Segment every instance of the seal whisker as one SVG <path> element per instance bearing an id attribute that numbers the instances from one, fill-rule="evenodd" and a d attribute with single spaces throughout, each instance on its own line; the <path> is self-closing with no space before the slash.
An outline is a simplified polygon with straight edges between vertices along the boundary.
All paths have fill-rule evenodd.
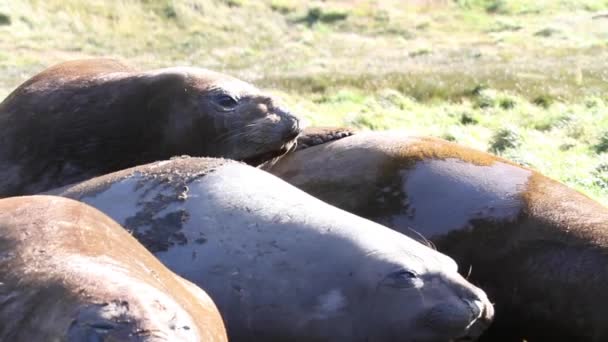
<path id="1" fill-rule="evenodd" d="M 216 138 L 216 142 L 226 141 L 232 139 L 242 137 L 246 137 L 250 134 L 252 134 L 251 130 L 248 128 L 252 128 L 258 125 L 256 124 L 248 124 L 250 125 L 246 125 L 241 129 L 237 131 L 229 131 L 221 135 Z"/>
<path id="2" fill-rule="evenodd" d="M 428 239 L 425 237 L 419 232 L 412 228 L 408 226 L 407 229 L 417 235 L 422 241 L 419 241 L 424 244 L 428 247 L 434 250 L 438 250 L 437 249 L 433 242 Z"/>
<path id="3" fill-rule="evenodd" d="M 244 132 L 236 131 L 232 131 L 232 130 L 219 135 L 215 140 L 215 142 L 219 142 L 228 140 L 238 136 L 244 134 Z"/>

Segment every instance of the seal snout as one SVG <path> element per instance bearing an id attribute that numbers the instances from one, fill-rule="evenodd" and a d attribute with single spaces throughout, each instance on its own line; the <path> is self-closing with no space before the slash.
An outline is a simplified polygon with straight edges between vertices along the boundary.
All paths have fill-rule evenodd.
<path id="1" fill-rule="evenodd" d="M 470 284 L 458 282 L 451 290 L 450 298 L 440 302 L 431 307 L 424 317 L 424 323 L 427 328 L 431 328 L 434 332 L 446 336 L 457 337 L 458 341 L 474 340 L 482 334 L 488 327 L 492 321 L 494 316 L 494 310 L 492 305 L 483 291 Z"/>
<path id="2" fill-rule="evenodd" d="M 489 326 L 493 320 L 494 316 L 494 308 L 485 295 L 485 293 L 481 293 L 475 298 L 460 298 L 466 304 L 470 311 L 470 315 L 471 319 L 470 323 L 466 328 L 466 332 L 458 339 L 463 341 L 468 340 L 474 340 L 482 334 Z"/>
<path id="3" fill-rule="evenodd" d="M 492 321 L 493 315 L 493 307 L 492 305 L 481 300 L 463 300 L 470 310 L 472 319 L 471 326 L 477 322 L 484 323 L 484 322 L 488 324 Z"/>
<path id="4" fill-rule="evenodd" d="M 283 135 L 283 138 L 288 141 L 294 140 L 295 139 L 299 136 L 302 131 L 301 125 L 300 124 L 299 119 L 295 118 L 295 120 L 291 120 L 291 122 L 287 123 L 287 129 Z"/>
<path id="5" fill-rule="evenodd" d="M 274 111 L 280 118 L 283 123 L 284 130 L 283 133 L 283 139 L 287 141 L 294 140 L 301 133 L 303 129 L 303 125 L 299 117 L 293 114 L 288 110 L 281 107 L 275 107 Z"/>

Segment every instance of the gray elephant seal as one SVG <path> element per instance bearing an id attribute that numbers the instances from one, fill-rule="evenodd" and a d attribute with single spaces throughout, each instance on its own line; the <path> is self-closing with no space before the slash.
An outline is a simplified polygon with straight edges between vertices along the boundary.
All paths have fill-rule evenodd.
<path id="1" fill-rule="evenodd" d="M 448 257 L 401 234 L 328 205 L 263 171 L 237 162 L 214 159 L 181 158 L 146 165 L 100 177 L 55 192 L 87 203 L 105 212 L 127 228 L 171 270 L 205 289 L 213 298 L 226 322 L 229 338 L 234 341 L 450 341 L 462 337 L 475 337 L 486 327 L 493 315 L 493 309 L 483 291 L 471 285 L 458 273 L 456 264 Z"/>
<path id="2" fill-rule="evenodd" d="M 605 270 L 608 260 L 608 209 L 576 191 L 533 171 L 492 155 L 434 138 L 405 137 L 401 134 L 378 133 L 364 133 L 290 154 L 276 163 L 269 171 L 313 195 L 343 209 L 383 224 L 405 234 L 412 234 L 412 229 L 431 239 L 440 251 L 454 258 L 464 274 L 471 271 L 469 280 L 483 288 L 495 304 L 496 318 L 483 341 L 608 341 L 608 326 L 604 323 L 608 313 L 608 274 Z"/>
<path id="3" fill-rule="evenodd" d="M 28 196 L 0 199 L 0 341 L 147 341 L 151 342 L 168 341 L 227 341 L 224 325 L 215 305 L 205 292 L 170 271 L 114 221 L 94 208 L 72 200 L 53 196 Z"/>
<path id="4" fill-rule="evenodd" d="M 110 58 L 72 61 L 53 66 L 28 80 L 11 93 L 0 106 L 0 197 L 37 193 L 129 167 L 184 154 L 195 156 L 222 157 L 240 160 L 256 165 L 284 153 L 294 147 L 296 137 L 300 131 L 299 119 L 278 105 L 275 99 L 261 92 L 252 85 L 226 75 L 199 68 L 171 68 L 148 71 L 138 71 Z"/>

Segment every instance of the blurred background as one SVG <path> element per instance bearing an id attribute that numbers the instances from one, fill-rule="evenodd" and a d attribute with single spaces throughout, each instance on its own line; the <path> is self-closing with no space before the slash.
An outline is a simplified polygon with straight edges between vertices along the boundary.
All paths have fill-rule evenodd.
<path id="1" fill-rule="evenodd" d="M 373 130 L 401 130 L 408 134 L 436 136 L 501 155 L 561 181 L 608 205 L 608 0 L 408 0 L 330 0 L 318 2 L 286 0 L 0 0 L 0 99 L 4 99 L 19 84 L 46 67 L 65 60 L 98 56 L 115 57 L 142 69 L 181 65 L 196 66 L 222 71 L 251 82 L 281 97 L 294 111 L 305 117 L 314 125 L 344 125 Z"/>

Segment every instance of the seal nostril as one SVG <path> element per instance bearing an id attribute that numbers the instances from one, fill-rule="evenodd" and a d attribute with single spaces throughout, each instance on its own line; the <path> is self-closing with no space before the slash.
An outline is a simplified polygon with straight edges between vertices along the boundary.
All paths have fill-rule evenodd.
<path id="1" fill-rule="evenodd" d="M 290 118 L 290 122 L 285 125 L 288 127 L 284 133 L 283 137 L 288 140 L 290 140 L 294 139 L 302 132 L 302 128 L 299 121 L 296 117 L 292 116 Z"/>
<path id="2" fill-rule="evenodd" d="M 300 133 L 303 131 L 303 128 L 298 119 L 296 119 L 292 125 L 292 129 L 299 134 Z"/>
<path id="3" fill-rule="evenodd" d="M 472 313 L 473 319 L 477 319 L 481 318 L 485 310 L 482 302 L 478 300 L 474 300 L 470 301 L 468 300 L 464 300 L 470 309 Z"/>
<path id="4" fill-rule="evenodd" d="M 486 301 L 484 306 L 483 304 L 483 310 L 480 319 L 489 324 L 494 320 L 494 314 L 495 316 L 494 308 L 493 304 L 488 301 L 487 303 Z"/>
<path id="5" fill-rule="evenodd" d="M 296 138 L 300 134 L 301 130 L 292 127 L 291 129 L 287 130 L 284 134 L 284 139 L 288 140 L 292 140 Z"/>
<path id="6" fill-rule="evenodd" d="M 494 318 L 494 308 L 492 304 L 483 293 L 468 300 L 463 298 L 462 300 L 466 302 L 469 307 L 470 307 L 474 317 L 478 320 L 487 323 L 491 322 Z"/>
<path id="7" fill-rule="evenodd" d="M 492 304 L 488 301 L 484 301 L 483 299 L 468 300 L 463 298 L 461 300 L 468 306 L 471 312 L 471 319 L 469 324 L 465 331 L 464 335 L 459 337 L 454 341 L 474 341 L 486 330 L 492 321 L 494 316 Z"/>

